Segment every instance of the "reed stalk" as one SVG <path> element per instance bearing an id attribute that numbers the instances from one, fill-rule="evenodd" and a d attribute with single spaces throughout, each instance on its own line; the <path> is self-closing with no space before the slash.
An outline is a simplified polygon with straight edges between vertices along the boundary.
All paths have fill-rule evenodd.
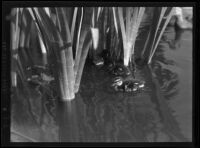
<path id="1" fill-rule="evenodd" d="M 171 17 L 172 17 L 172 8 L 162 7 L 157 7 L 153 9 L 155 10 L 154 11 L 153 18 L 151 25 L 146 41 L 142 53 L 141 51 L 141 55 L 142 59 L 146 59 L 148 62 L 148 64 L 150 64 L 153 56 L 154 55 L 159 42 L 163 34 L 166 27 L 169 22 Z M 164 18 L 165 13 L 166 15 Z M 168 8 L 168 12 L 167 10 Z M 159 30 L 160 28 L 160 32 Z M 167 11 L 167 14 L 166 13 Z"/>
<path id="2" fill-rule="evenodd" d="M 13 87 L 16 87 L 17 85 L 17 75 L 15 62 L 18 60 L 18 51 L 19 43 L 20 33 L 20 29 L 18 23 L 19 25 L 20 16 L 19 12 L 19 8 L 13 8 L 11 12 L 11 17 L 15 16 L 16 15 L 14 23 L 12 20 L 11 23 L 11 27 L 10 25 L 11 31 L 11 50 L 12 58 L 11 62 L 12 60 L 12 65 L 11 70 L 12 68 L 11 75 L 11 82 Z"/>
<path id="3" fill-rule="evenodd" d="M 81 54 L 79 65 L 79 66 L 76 77 L 75 84 L 75 92 L 78 92 L 81 80 L 82 74 L 86 59 L 90 46 L 91 48 L 92 43 L 91 32 L 89 31 L 87 31 L 87 35 L 85 40 Z"/>

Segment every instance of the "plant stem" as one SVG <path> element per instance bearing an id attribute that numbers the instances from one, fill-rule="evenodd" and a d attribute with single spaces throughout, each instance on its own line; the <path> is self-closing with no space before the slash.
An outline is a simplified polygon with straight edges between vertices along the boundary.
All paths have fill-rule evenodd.
<path id="1" fill-rule="evenodd" d="M 85 63 L 86 59 L 89 49 L 92 44 L 91 33 L 90 31 L 87 31 L 87 34 L 84 44 L 81 55 L 80 60 L 79 66 L 76 78 L 75 85 L 75 93 L 78 92 L 79 88 L 82 75 L 83 70 Z"/>

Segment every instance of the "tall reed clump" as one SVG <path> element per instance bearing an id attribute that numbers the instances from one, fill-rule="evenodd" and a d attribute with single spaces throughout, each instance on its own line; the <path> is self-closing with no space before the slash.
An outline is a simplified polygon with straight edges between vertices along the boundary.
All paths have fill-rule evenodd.
<path id="1" fill-rule="evenodd" d="M 24 48 L 24 47 L 28 45 L 29 43 L 30 38 L 28 37 L 28 33 L 30 30 L 30 22 L 29 24 L 25 17 L 25 13 L 23 8 L 14 8 L 11 10 L 10 19 L 10 35 L 11 39 L 10 43 L 11 53 L 11 79 L 12 87 L 17 87 L 17 80 L 18 76 L 24 83 L 26 78 L 25 71 L 25 63 L 21 60 L 25 59 L 27 62 L 28 56 L 27 58 L 27 53 Z"/>
<path id="2" fill-rule="evenodd" d="M 124 65 L 127 66 L 128 66 L 130 61 L 131 61 L 132 55 L 134 54 L 134 50 L 136 38 L 138 34 L 140 24 L 144 13 L 145 9 L 144 7 L 129 7 L 121 8 L 123 7 L 118 7 L 118 16 L 120 24 L 120 28 L 122 36 L 123 45 L 124 57 Z"/>
<path id="3" fill-rule="evenodd" d="M 150 64 L 152 60 L 153 55 L 154 55 L 157 48 L 158 44 L 159 43 L 164 32 L 173 14 L 173 11 L 174 7 L 155 7 L 153 13 L 153 17 L 149 32 L 148 33 L 147 39 L 146 39 L 144 47 L 142 52 L 141 53 L 141 58 L 146 61 Z"/>
<path id="4" fill-rule="evenodd" d="M 66 101 L 71 100 L 75 97 L 75 93 L 78 92 L 79 87 L 84 66 L 87 55 L 89 49 L 92 44 L 91 30 L 87 27 L 83 27 L 82 23 L 84 19 L 84 9 L 77 7 L 73 9 L 67 8 L 49 8 L 24 8 L 28 13 L 33 25 L 35 26 L 36 32 L 35 32 L 38 38 L 41 51 L 43 57 L 44 65 L 54 62 L 55 66 L 54 69 L 54 73 L 58 84 L 62 100 Z M 69 10 L 71 14 L 71 17 L 69 17 Z M 75 52 L 75 56 L 73 56 L 73 51 Z M 78 31 L 74 30 L 78 27 Z M 24 38 L 23 33 L 21 38 Z M 13 46 L 18 42 L 14 41 L 12 42 L 16 43 Z M 28 33 L 27 36 L 31 36 Z M 14 46 L 12 49 L 16 49 Z M 76 17 L 79 15 L 81 17 Z M 74 38 L 77 37 L 77 39 Z"/>

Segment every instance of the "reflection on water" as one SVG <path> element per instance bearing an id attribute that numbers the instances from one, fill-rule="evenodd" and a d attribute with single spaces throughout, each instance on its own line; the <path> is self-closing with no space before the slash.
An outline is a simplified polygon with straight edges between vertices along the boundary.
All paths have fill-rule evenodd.
<path id="1" fill-rule="evenodd" d="M 146 89 L 136 94 L 131 93 L 114 92 L 110 87 L 112 76 L 108 74 L 105 67 L 97 68 L 89 64 L 87 64 L 84 70 L 80 90 L 75 99 L 71 102 L 60 102 L 48 94 L 51 92 L 42 90 L 42 94 L 37 91 L 31 89 L 31 99 L 28 95 L 15 91 L 15 95 L 12 98 L 12 124 L 11 129 L 13 133 L 11 137 L 11 141 L 32 141 L 88 142 L 179 142 L 192 140 L 192 63 L 192 32 L 188 31 L 174 32 L 174 28 L 168 28 L 152 61 L 152 66 L 146 66 L 136 72 L 136 77 L 146 81 Z M 175 46 L 170 46 L 172 42 Z"/>

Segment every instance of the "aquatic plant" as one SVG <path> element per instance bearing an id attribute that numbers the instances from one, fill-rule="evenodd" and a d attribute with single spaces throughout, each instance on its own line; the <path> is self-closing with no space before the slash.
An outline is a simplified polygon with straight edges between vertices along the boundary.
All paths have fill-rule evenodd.
<path id="1" fill-rule="evenodd" d="M 148 61 L 148 64 L 150 64 L 152 60 L 153 55 L 154 55 L 158 45 L 159 41 L 160 41 L 163 34 L 173 14 L 173 7 L 155 7 L 153 13 L 152 23 L 151 23 L 149 32 L 148 33 L 147 40 L 146 38 L 145 44 L 143 50 L 141 54 L 141 58 Z"/>
<path id="2" fill-rule="evenodd" d="M 124 65 L 127 66 L 131 60 L 132 53 L 133 55 L 134 53 L 134 49 L 136 38 L 137 37 L 140 24 L 145 10 L 145 7 L 126 7 L 124 13 L 124 9 L 120 7 L 118 7 L 118 13 L 120 24 L 120 28 L 122 35 L 123 44 L 124 58 Z M 124 15 L 125 12 L 125 17 Z"/>
<path id="3" fill-rule="evenodd" d="M 85 62 L 86 57 L 89 49 L 92 44 L 91 38 L 91 30 L 87 27 L 83 27 L 82 23 L 84 14 L 83 8 L 77 8 L 77 7 L 72 10 L 68 8 L 49 8 L 22 8 L 27 12 L 23 19 L 27 22 L 28 19 L 32 21 L 29 25 L 30 30 L 27 32 L 23 32 L 19 33 L 21 28 L 22 31 L 24 26 L 19 26 L 19 8 L 16 9 L 16 14 L 12 15 L 15 19 L 15 25 L 13 21 L 11 23 L 11 44 L 11 48 L 13 53 L 17 53 L 19 39 L 21 39 L 20 45 L 30 47 L 30 38 L 34 40 L 35 43 L 40 45 L 40 49 L 43 56 L 43 66 L 50 65 L 50 63 L 54 63 L 55 66 L 50 68 L 55 68 L 54 75 L 58 81 L 60 88 L 60 92 L 62 100 L 70 100 L 74 98 L 75 94 L 78 90 L 80 83 L 82 73 Z M 11 61 L 13 62 L 12 70 L 12 82 L 13 86 L 16 86 L 16 82 L 15 62 L 19 60 L 16 55 L 11 56 L 16 59 Z M 35 31 L 34 33 L 38 40 L 38 42 L 31 37 L 30 33 L 34 27 Z M 30 37 L 25 44 L 25 35 Z M 71 18 L 66 16 L 69 16 L 69 11 L 73 11 Z M 77 25 L 78 24 L 78 31 L 74 31 Z M 76 17 L 79 13 L 82 17 Z M 73 57 L 73 51 L 75 51 L 75 57 Z M 27 76 L 23 73 L 24 77 Z M 78 20 L 80 23 L 76 23 Z M 78 39 L 74 39 L 75 36 Z"/>

